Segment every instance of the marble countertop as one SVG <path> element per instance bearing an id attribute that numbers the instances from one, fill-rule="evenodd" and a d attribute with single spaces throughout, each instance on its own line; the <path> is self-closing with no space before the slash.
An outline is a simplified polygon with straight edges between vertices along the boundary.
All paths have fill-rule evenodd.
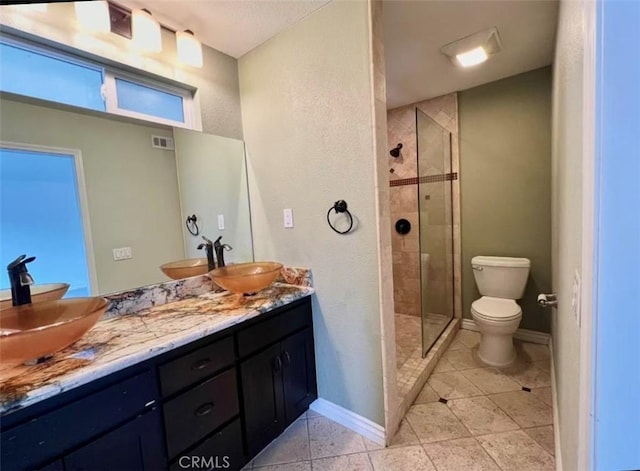
<path id="1" fill-rule="evenodd" d="M 43 363 L 0 370 L 0 415 L 4 415 L 84 384 L 225 329 L 312 294 L 314 288 L 280 283 L 275 283 L 268 288 L 246 299 L 241 306 L 234 306 L 236 296 L 226 292 L 210 292 L 131 313 L 103 318 L 80 340 Z"/>

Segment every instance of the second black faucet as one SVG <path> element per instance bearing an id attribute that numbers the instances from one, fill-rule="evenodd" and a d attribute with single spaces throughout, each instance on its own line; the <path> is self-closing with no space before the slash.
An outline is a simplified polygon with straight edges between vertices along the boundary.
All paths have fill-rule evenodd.
<path id="1" fill-rule="evenodd" d="M 227 244 L 221 243 L 222 236 L 219 236 L 214 243 L 203 235 L 202 238 L 205 242 L 198 245 L 199 250 L 205 249 L 207 257 L 209 271 L 210 271 L 216 268 L 216 260 L 217 262 L 217 267 L 220 268 L 225 266 L 224 255 L 224 250 L 232 250 L 232 247 Z M 214 251 L 215 253 L 215 261 L 214 258 Z"/>

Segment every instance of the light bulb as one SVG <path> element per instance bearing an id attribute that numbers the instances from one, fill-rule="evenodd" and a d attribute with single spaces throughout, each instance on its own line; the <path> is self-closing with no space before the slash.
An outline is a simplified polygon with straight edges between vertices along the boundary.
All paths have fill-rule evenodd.
<path id="1" fill-rule="evenodd" d="M 151 52 L 160 52 L 161 48 L 161 32 L 159 23 L 152 17 L 151 13 L 143 9 L 136 9 L 132 11 L 131 21 L 132 19 L 132 39 L 138 48 Z"/>
<path id="2" fill-rule="evenodd" d="M 488 56 L 484 48 L 480 46 L 465 52 L 456 55 L 456 59 L 461 66 L 465 67 L 469 67 L 480 64 L 488 59 Z"/>
<path id="3" fill-rule="evenodd" d="M 108 3 L 104 0 L 94 0 L 92 1 L 75 2 L 74 6 L 77 19 L 83 28 L 94 31 L 105 32 L 110 32 L 111 27 Z"/>
<path id="4" fill-rule="evenodd" d="M 177 53 L 179 61 L 190 66 L 202 68 L 203 64 L 203 59 L 202 46 L 200 42 L 191 31 L 188 30 L 176 33 L 177 49 Z"/>

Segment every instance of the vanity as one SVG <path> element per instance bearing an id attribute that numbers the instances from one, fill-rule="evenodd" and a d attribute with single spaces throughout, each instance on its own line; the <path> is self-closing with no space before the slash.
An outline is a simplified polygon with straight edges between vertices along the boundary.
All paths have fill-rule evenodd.
<path id="1" fill-rule="evenodd" d="M 127 314 L 115 314 L 102 320 L 80 340 L 47 362 L 26 367 L 9 378 L 3 378 L 0 388 L 2 429 L 0 436 L 3 469 L 89 470 L 240 469 L 307 409 L 317 397 L 310 287 L 276 283 L 237 306 L 232 306 L 233 294 L 211 292 L 188 297 Z M 111 302 L 118 310 L 124 303 Z"/>

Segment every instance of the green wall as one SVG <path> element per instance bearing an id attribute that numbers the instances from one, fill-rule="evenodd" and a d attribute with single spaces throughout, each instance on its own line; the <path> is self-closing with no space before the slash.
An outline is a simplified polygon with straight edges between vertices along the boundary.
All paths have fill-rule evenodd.
<path id="1" fill-rule="evenodd" d="M 470 262 L 474 255 L 488 255 L 524 257 L 531 259 L 531 272 L 524 297 L 519 302 L 523 309 L 523 319 L 519 328 L 549 332 L 551 311 L 542 309 L 536 303 L 537 294 L 550 291 L 551 283 L 551 67 L 546 67 L 461 92 L 459 96 L 461 215 L 463 317 L 470 318 L 471 303 L 480 296 L 476 287 Z"/>

